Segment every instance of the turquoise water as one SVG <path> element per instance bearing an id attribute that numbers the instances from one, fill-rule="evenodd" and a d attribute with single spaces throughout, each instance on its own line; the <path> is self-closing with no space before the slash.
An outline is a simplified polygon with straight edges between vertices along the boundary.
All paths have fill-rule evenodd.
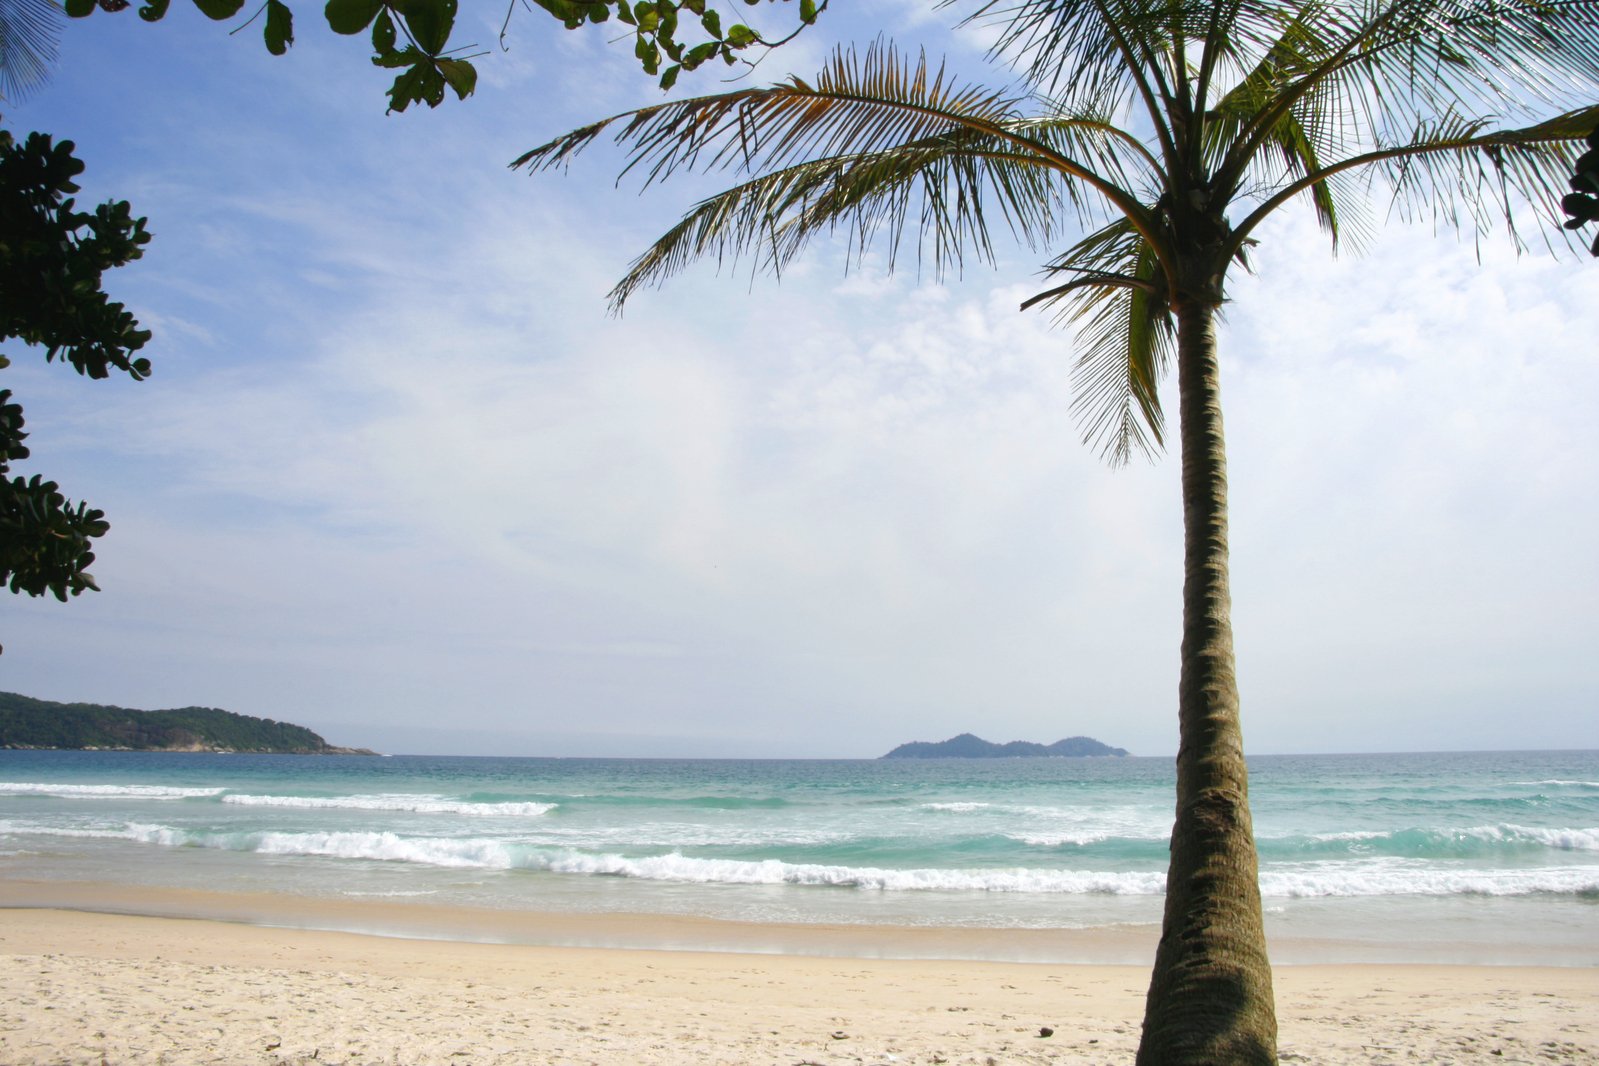
<path id="1" fill-rule="evenodd" d="M 1173 799 L 1171 761 L 1151 758 L 894 761 L 615 760 L 404 757 L 381 758 L 0 751 L 0 878 L 69 880 L 548 911 L 622 911 L 776 922 L 1063 928 L 1158 924 Z M 1263 893 L 1271 923 L 1291 935 L 1467 945 L 1491 957 L 1497 945 L 1549 945 L 1599 961 L 1599 752 L 1495 753 L 1257 757 L 1250 764 Z"/>

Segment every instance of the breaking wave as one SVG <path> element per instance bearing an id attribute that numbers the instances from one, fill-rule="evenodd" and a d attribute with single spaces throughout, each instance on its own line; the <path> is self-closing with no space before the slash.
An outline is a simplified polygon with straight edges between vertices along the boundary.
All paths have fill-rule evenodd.
<path id="1" fill-rule="evenodd" d="M 0 782 L 0 794 L 49 796 L 63 798 L 146 799 L 181 799 L 218 796 L 226 790 L 221 787 L 185 787 L 142 785 L 107 785 L 7 782 Z"/>
<path id="2" fill-rule="evenodd" d="M 320 797 L 239 794 L 232 793 L 222 796 L 223 803 L 245 806 L 302 809 L 336 809 L 420 813 L 434 813 L 489 817 L 539 817 L 555 809 L 558 804 L 539 802 L 471 802 L 438 795 L 393 794 L 353 795 Z"/>
<path id="3" fill-rule="evenodd" d="M 889 892 L 911 892 L 1157 895 L 1164 891 L 1165 871 L 1102 871 L 1049 868 L 894 868 L 691 856 L 676 852 L 639 856 L 536 845 L 492 837 L 424 837 L 385 832 L 215 832 L 140 823 L 84 828 L 63 828 L 0 822 L 0 834 L 15 836 L 61 836 L 121 840 L 161 846 L 209 848 L 274 855 L 404 863 L 451 868 L 530 871 L 672 883 L 830 887 Z M 1282 863 L 1261 871 L 1262 895 L 1279 898 L 1411 896 L 1516 896 L 1544 894 L 1591 896 L 1599 892 L 1599 866 L 1550 866 L 1527 869 L 1422 865 L 1400 858 Z"/>

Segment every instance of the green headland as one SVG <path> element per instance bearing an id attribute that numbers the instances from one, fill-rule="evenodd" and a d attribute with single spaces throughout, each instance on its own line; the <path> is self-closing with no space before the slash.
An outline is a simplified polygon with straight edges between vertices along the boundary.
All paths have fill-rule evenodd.
<path id="1" fill-rule="evenodd" d="M 329 745 L 320 735 L 305 727 L 213 708 L 193 707 L 148 711 L 96 704 L 54 702 L 0 691 L 0 748 L 310 754 L 376 754 L 370 751 Z"/>

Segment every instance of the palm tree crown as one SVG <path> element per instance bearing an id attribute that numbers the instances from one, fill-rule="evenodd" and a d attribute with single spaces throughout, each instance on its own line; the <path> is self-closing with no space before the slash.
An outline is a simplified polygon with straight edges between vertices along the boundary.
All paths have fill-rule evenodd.
<path id="1" fill-rule="evenodd" d="M 1527 2 L 1260 3 L 1028 0 L 998 13 L 1006 20 L 996 50 L 1019 64 L 1023 87 L 1006 93 L 962 84 L 883 43 L 837 53 L 817 78 L 658 105 L 596 122 L 525 154 L 514 165 L 555 166 L 607 132 L 632 150 L 630 164 L 652 182 L 682 168 L 734 169 L 749 179 L 699 204 L 638 259 L 611 295 L 618 309 L 639 286 L 660 282 L 698 257 L 755 254 L 777 272 L 817 234 L 848 228 L 862 249 L 879 238 L 897 255 L 908 224 L 937 272 L 971 255 L 992 258 L 988 218 L 996 209 L 1010 231 L 1032 248 L 1048 248 L 1069 232 L 1096 227 L 1046 268 L 1069 278 L 1028 303 L 1067 298 L 1088 326 L 1079 337 L 1079 410 L 1087 434 L 1118 462 L 1163 442 L 1162 416 L 1154 388 L 1169 360 L 1174 300 L 1220 301 L 1228 263 L 1245 260 L 1252 233 L 1272 211 L 1303 193 L 1334 242 L 1359 222 L 1365 192 L 1376 182 L 1387 184 L 1396 210 L 1484 228 L 1527 209 L 1553 216 L 1569 172 L 1570 147 L 1595 124 L 1599 4 L 1586 0 Z M 990 0 L 972 18 L 991 16 L 1000 6 Z"/>
<path id="2" fill-rule="evenodd" d="M 898 257 L 909 245 L 937 271 L 993 255 L 992 226 L 999 221 L 1026 246 L 1046 253 L 1051 286 L 1023 305 L 1055 305 L 1078 322 L 1074 406 L 1085 436 L 1114 463 L 1163 447 L 1167 432 L 1156 387 L 1177 367 L 1185 547 L 1177 798 L 1163 932 L 1147 1004 L 1140 1063 L 1274 1063 L 1275 1029 L 1243 758 L 1230 619 L 1225 462 L 1215 328 L 1229 268 L 1245 262 L 1259 224 L 1289 201 L 1307 200 L 1334 243 L 1360 238 L 1364 204 L 1374 188 L 1387 191 L 1393 212 L 1478 229 L 1527 217 L 1556 222 L 1574 147 L 1599 117 L 1599 0 L 983 0 L 969 16 L 999 23 L 995 52 L 1016 70 L 1016 88 L 995 91 L 961 83 L 922 57 L 903 56 L 885 42 L 837 52 L 816 78 L 666 103 L 598 121 L 526 153 L 515 166 L 557 167 L 603 136 L 615 137 L 646 185 L 685 169 L 734 171 L 739 184 L 696 205 L 636 260 L 610 295 L 617 310 L 641 286 L 659 283 L 697 258 L 748 256 L 777 273 L 816 235 L 845 231 L 859 252 L 877 243 Z"/>

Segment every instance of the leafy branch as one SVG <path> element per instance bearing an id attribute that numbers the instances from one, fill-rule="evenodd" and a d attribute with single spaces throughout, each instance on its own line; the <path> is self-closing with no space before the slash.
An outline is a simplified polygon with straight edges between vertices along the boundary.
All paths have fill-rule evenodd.
<path id="1" fill-rule="evenodd" d="M 122 303 L 111 301 L 101 285 L 104 271 L 138 259 L 150 238 L 143 218 L 134 218 L 126 201 L 102 203 L 92 211 L 79 211 L 71 195 L 84 165 L 73 156 L 74 144 L 33 132 L 19 145 L 9 132 L 0 130 L 0 340 L 14 339 L 45 350 L 46 361 L 64 361 L 84 376 L 104 380 L 116 369 L 139 381 L 151 375 L 150 361 L 136 354 L 150 338 Z M 98 588 L 88 569 L 95 557 L 90 543 L 109 530 L 102 511 L 68 500 L 55 481 L 11 475 L 11 463 L 29 457 L 22 409 L 8 389 L 0 389 L 0 586 L 37 596 L 49 593 L 61 600 Z M 0 355 L 0 370 L 10 364 Z"/>
<path id="2" fill-rule="evenodd" d="M 743 22 L 723 26 L 721 15 L 704 0 L 511 0 L 500 36 L 502 48 L 518 4 L 529 10 L 538 8 L 570 30 L 615 19 L 632 30 L 635 56 L 644 72 L 658 80 L 662 90 L 671 89 L 680 75 L 719 58 L 730 67 L 751 50 L 780 47 L 817 20 L 831 0 L 765 0 L 769 2 L 797 3 L 799 26 L 782 38 L 768 39 Z M 456 54 L 464 49 L 450 44 L 458 13 L 458 0 L 327 0 L 323 15 L 333 32 L 351 36 L 370 32 L 373 65 L 397 72 L 388 93 L 390 111 L 405 111 L 413 102 L 438 107 L 451 91 L 462 101 L 475 90 L 478 74 L 472 60 L 486 53 Z M 261 19 L 264 44 L 272 55 L 283 55 L 294 42 L 294 11 L 282 0 L 266 0 L 234 33 Z M 247 0 L 193 0 L 195 7 L 214 21 L 233 19 L 242 12 Z M 131 6 L 127 0 L 65 0 L 65 10 L 71 17 L 84 18 L 98 10 L 119 11 Z M 159 22 L 168 12 L 172 0 L 146 0 L 137 10 L 144 22 Z M 762 0 L 742 0 L 748 6 L 758 6 Z"/>

